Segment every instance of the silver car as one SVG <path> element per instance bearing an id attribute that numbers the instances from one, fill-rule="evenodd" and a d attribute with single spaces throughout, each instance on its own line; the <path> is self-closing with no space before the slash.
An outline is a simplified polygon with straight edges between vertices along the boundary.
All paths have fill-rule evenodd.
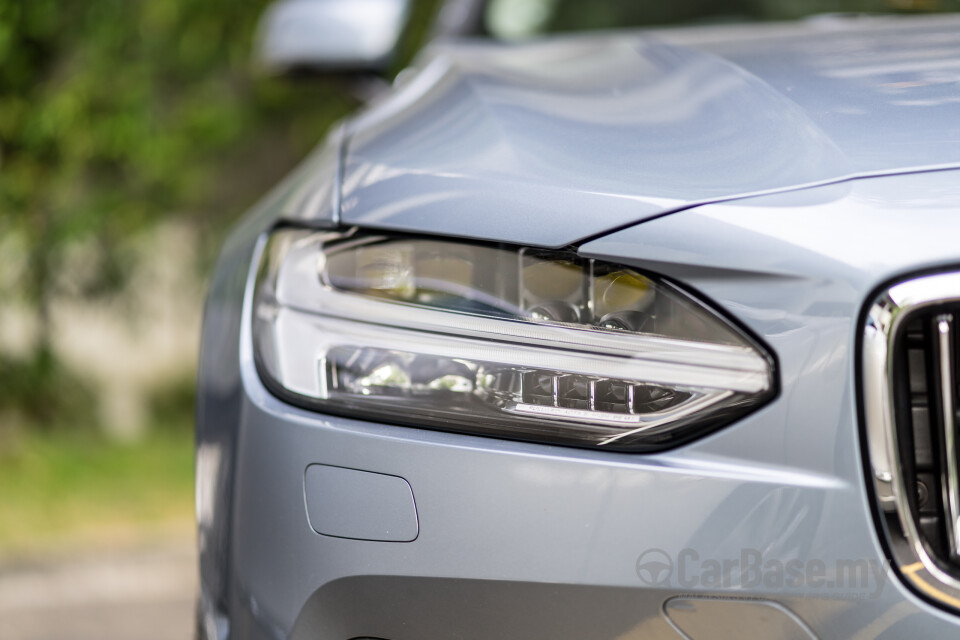
<path id="1" fill-rule="evenodd" d="M 819 15 L 783 22 L 747 21 L 788 15 L 755 2 L 737 16 L 684 27 L 541 35 L 591 7 L 618 26 L 644 12 L 628 2 L 493 1 L 447 3 L 430 44 L 389 88 L 340 126 L 238 225 L 223 249 L 207 300 L 198 390 L 197 491 L 201 584 L 197 634 L 206 640 L 659 639 L 938 639 L 960 637 L 960 369 L 960 17 Z M 389 62 L 408 11 L 403 0 L 285 0 L 269 9 L 260 33 L 263 66 L 367 72 Z M 663 21 L 664 7 L 651 6 L 650 21 Z"/>

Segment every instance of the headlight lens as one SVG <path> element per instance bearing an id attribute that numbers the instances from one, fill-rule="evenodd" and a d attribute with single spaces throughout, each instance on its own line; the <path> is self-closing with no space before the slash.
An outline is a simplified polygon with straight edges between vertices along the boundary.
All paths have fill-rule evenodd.
<path id="1" fill-rule="evenodd" d="M 270 390 L 293 403 L 331 413 L 430 428 L 614 450 L 647 451 L 672 446 L 721 426 L 760 405 L 773 395 L 772 361 L 762 348 L 716 313 L 669 282 L 623 266 L 581 258 L 575 253 L 358 233 L 324 233 L 283 229 L 272 234 L 263 250 L 255 289 L 253 330 L 257 367 Z"/>

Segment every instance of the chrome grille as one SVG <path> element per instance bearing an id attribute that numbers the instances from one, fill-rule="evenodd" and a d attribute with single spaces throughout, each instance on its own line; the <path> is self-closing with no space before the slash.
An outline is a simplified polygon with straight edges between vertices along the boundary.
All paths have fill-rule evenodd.
<path id="1" fill-rule="evenodd" d="M 884 536 L 894 562 L 904 580 L 922 595 L 960 611 L 960 441 L 957 431 L 958 350 L 960 346 L 960 274 L 952 273 L 922 277 L 893 286 L 878 297 L 868 311 L 863 337 L 863 401 L 869 466 Z"/>

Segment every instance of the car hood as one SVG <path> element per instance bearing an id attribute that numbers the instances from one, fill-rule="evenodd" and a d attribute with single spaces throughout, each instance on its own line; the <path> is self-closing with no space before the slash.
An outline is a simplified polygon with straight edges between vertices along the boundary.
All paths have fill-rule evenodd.
<path id="1" fill-rule="evenodd" d="M 361 114 L 347 127 L 340 208 L 341 222 L 370 227 L 561 247 L 620 227 L 694 205 L 845 180 L 858 177 L 960 166 L 960 18 L 928 19 L 818 19 L 790 25 L 757 25 L 559 38 L 519 45 L 468 42 L 435 44 L 423 57 L 416 70 L 402 74 L 395 90 Z"/>

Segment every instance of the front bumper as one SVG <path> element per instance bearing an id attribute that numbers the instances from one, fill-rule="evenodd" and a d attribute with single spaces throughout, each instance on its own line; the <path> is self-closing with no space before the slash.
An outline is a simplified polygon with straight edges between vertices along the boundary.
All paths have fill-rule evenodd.
<path id="1" fill-rule="evenodd" d="M 406 429 L 311 415 L 276 401 L 249 376 L 238 458 L 231 568 L 235 589 L 231 607 L 234 627 L 261 630 L 250 637 L 337 638 L 677 637 L 662 614 L 664 600 L 683 594 L 759 597 L 780 602 L 808 622 L 826 622 L 834 637 L 853 637 L 859 622 L 876 618 L 896 606 L 923 610 L 886 573 L 832 588 L 826 583 L 846 578 L 825 572 L 825 583 L 777 584 L 773 568 L 760 585 L 737 564 L 746 555 L 750 564 L 759 553 L 761 565 L 822 562 L 825 569 L 856 559 L 884 568 L 860 487 L 822 476 L 781 469 L 748 466 L 705 454 L 693 456 L 686 450 L 654 456 L 605 454 Z M 317 463 L 405 477 L 416 499 L 420 535 L 412 543 L 371 542 L 318 535 L 309 524 L 304 503 L 304 470 Z M 649 550 L 659 550 L 675 563 L 670 576 L 638 572 L 638 560 Z M 709 560 L 720 561 L 721 573 L 713 577 Z M 763 411 L 751 420 L 762 423 L 767 417 Z"/>

